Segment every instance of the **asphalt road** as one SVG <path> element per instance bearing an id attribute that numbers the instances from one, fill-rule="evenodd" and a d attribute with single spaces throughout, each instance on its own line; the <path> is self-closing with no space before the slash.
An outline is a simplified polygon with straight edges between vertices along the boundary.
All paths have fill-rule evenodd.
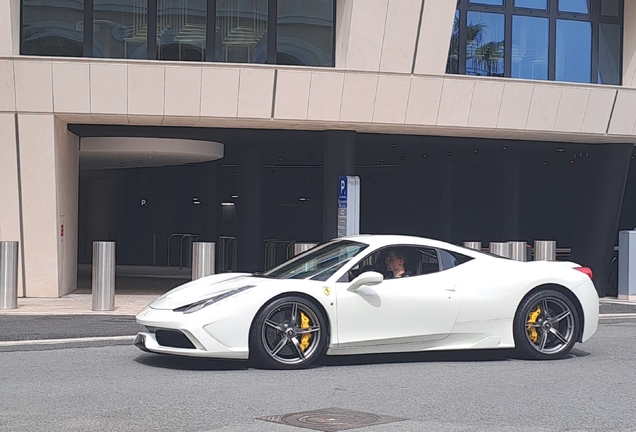
<path id="1" fill-rule="evenodd" d="M 300 371 L 272 371 L 253 369 L 241 362 L 220 362 L 145 354 L 133 346 L 117 346 L 0 353 L 0 431 L 241 431 L 303 431 L 299 428 L 261 421 L 258 417 L 335 407 L 403 418 L 408 420 L 356 430 L 365 431 L 601 431 L 636 430 L 636 386 L 633 379 L 636 366 L 636 320 L 603 321 L 598 332 L 588 343 L 576 346 L 572 356 L 561 361 L 535 362 L 510 359 L 507 352 L 448 353 L 334 358 L 316 368 Z"/>

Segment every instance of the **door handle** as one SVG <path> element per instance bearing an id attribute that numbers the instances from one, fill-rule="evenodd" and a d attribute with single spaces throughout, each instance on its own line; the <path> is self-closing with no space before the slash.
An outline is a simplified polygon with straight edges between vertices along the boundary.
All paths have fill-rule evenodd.
<path id="1" fill-rule="evenodd" d="M 453 286 L 454 287 L 446 287 L 445 290 L 448 291 L 455 292 L 456 290 L 457 289 Z"/>

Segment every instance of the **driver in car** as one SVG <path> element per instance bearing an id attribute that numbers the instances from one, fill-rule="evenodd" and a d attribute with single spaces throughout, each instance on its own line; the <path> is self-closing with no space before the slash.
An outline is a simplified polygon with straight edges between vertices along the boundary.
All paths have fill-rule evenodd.
<path id="1" fill-rule="evenodd" d="M 398 249 L 391 249 L 385 258 L 386 268 L 390 273 L 385 279 L 391 279 L 412 276 L 411 272 L 405 270 L 405 254 Z"/>

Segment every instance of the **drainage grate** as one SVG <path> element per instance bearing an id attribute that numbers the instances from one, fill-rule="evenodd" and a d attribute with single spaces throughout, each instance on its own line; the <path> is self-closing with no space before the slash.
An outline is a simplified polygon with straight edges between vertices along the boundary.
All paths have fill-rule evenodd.
<path id="1" fill-rule="evenodd" d="M 402 418 L 393 417 L 337 408 L 327 408 L 318 410 L 272 416 L 262 417 L 257 419 L 266 421 L 308 429 L 326 432 L 332 432 L 341 431 L 370 426 L 407 420 Z"/>

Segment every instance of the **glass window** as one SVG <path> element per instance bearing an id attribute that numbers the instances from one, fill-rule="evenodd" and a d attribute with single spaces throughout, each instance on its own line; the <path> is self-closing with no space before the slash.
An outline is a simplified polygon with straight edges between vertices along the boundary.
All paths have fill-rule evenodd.
<path id="1" fill-rule="evenodd" d="M 487 76 L 504 76 L 504 15 L 500 14 L 476 12 L 468 12 L 467 19 L 466 64 L 466 74 L 470 75 Z"/>
<path id="2" fill-rule="evenodd" d="M 469 0 L 470 3 L 476 4 L 493 5 L 497 5 L 502 6 L 503 4 L 503 0 Z"/>
<path id="3" fill-rule="evenodd" d="M 592 31 L 590 22 L 567 20 L 557 20 L 556 37 L 556 81 L 564 81 L 588 83 L 591 81 L 591 63 L 592 45 L 591 37 Z"/>
<path id="4" fill-rule="evenodd" d="M 601 14 L 605 16 L 611 16 L 618 17 L 620 12 L 619 0 L 602 0 Z"/>
<path id="5" fill-rule="evenodd" d="M 216 50 L 215 57 L 217 61 L 239 63 L 267 63 L 268 15 L 268 0 L 217 0 L 216 22 Z"/>
<path id="6" fill-rule="evenodd" d="M 352 258 L 369 246 L 368 245 L 350 241 L 340 241 L 336 240 L 316 247 L 281 265 L 264 273 L 263 277 L 278 279 L 309 279 L 321 281 L 325 281 Z"/>
<path id="7" fill-rule="evenodd" d="M 80 57 L 83 55 L 83 22 L 84 0 L 49 0 L 45 1 L 23 0 L 22 7 L 22 23 L 21 54 L 26 55 L 53 56 Z"/>
<path id="8" fill-rule="evenodd" d="M 549 19 L 523 16 L 513 16 L 512 39 L 512 52 L 511 56 L 512 64 L 511 76 L 516 78 L 537 79 L 545 80 L 548 79 L 548 57 Z"/>
<path id="9" fill-rule="evenodd" d="M 376 250 L 362 259 L 351 268 L 338 282 L 350 282 L 362 273 L 369 271 L 375 271 L 382 274 L 385 279 L 392 279 L 395 272 L 401 273 L 405 276 L 417 276 L 440 272 L 440 267 L 436 251 L 435 249 L 418 246 L 405 246 L 395 245 Z"/>
<path id="10" fill-rule="evenodd" d="M 445 270 L 458 266 L 469 261 L 474 258 L 466 256 L 455 252 L 446 251 L 448 250 L 439 249 L 438 251 L 442 265 L 442 269 Z"/>
<path id="11" fill-rule="evenodd" d="M 334 1 L 330 0 L 278 0 L 277 5 L 277 64 L 316 66 L 333 66 Z"/>
<path id="12" fill-rule="evenodd" d="M 600 23 L 599 28 L 599 61 L 598 82 L 604 84 L 610 84 L 619 85 L 621 76 L 620 59 L 621 33 L 620 25 Z"/>
<path id="13" fill-rule="evenodd" d="M 124 58 L 143 59 L 147 58 L 147 0 L 136 0 L 129 2 L 121 2 L 117 4 L 110 0 L 94 0 L 93 13 L 93 57 L 104 58 Z"/>
<path id="14" fill-rule="evenodd" d="M 206 38 L 206 0 L 158 0 L 157 5 L 158 16 L 157 21 L 157 39 L 158 59 L 165 60 L 196 61 L 201 61 L 205 58 Z"/>
<path id="15" fill-rule="evenodd" d="M 515 7 L 534 9 L 546 10 L 547 8 L 547 0 L 515 0 Z"/>
<path id="16" fill-rule="evenodd" d="M 460 12 L 461 11 L 457 10 L 455 16 L 453 28 L 451 37 L 451 41 L 448 58 L 447 62 L 446 73 L 455 74 L 459 74 L 459 36 L 460 16 Z"/>
<path id="17" fill-rule="evenodd" d="M 559 0 L 559 12 L 567 12 L 578 13 L 589 14 L 589 0 Z"/>

